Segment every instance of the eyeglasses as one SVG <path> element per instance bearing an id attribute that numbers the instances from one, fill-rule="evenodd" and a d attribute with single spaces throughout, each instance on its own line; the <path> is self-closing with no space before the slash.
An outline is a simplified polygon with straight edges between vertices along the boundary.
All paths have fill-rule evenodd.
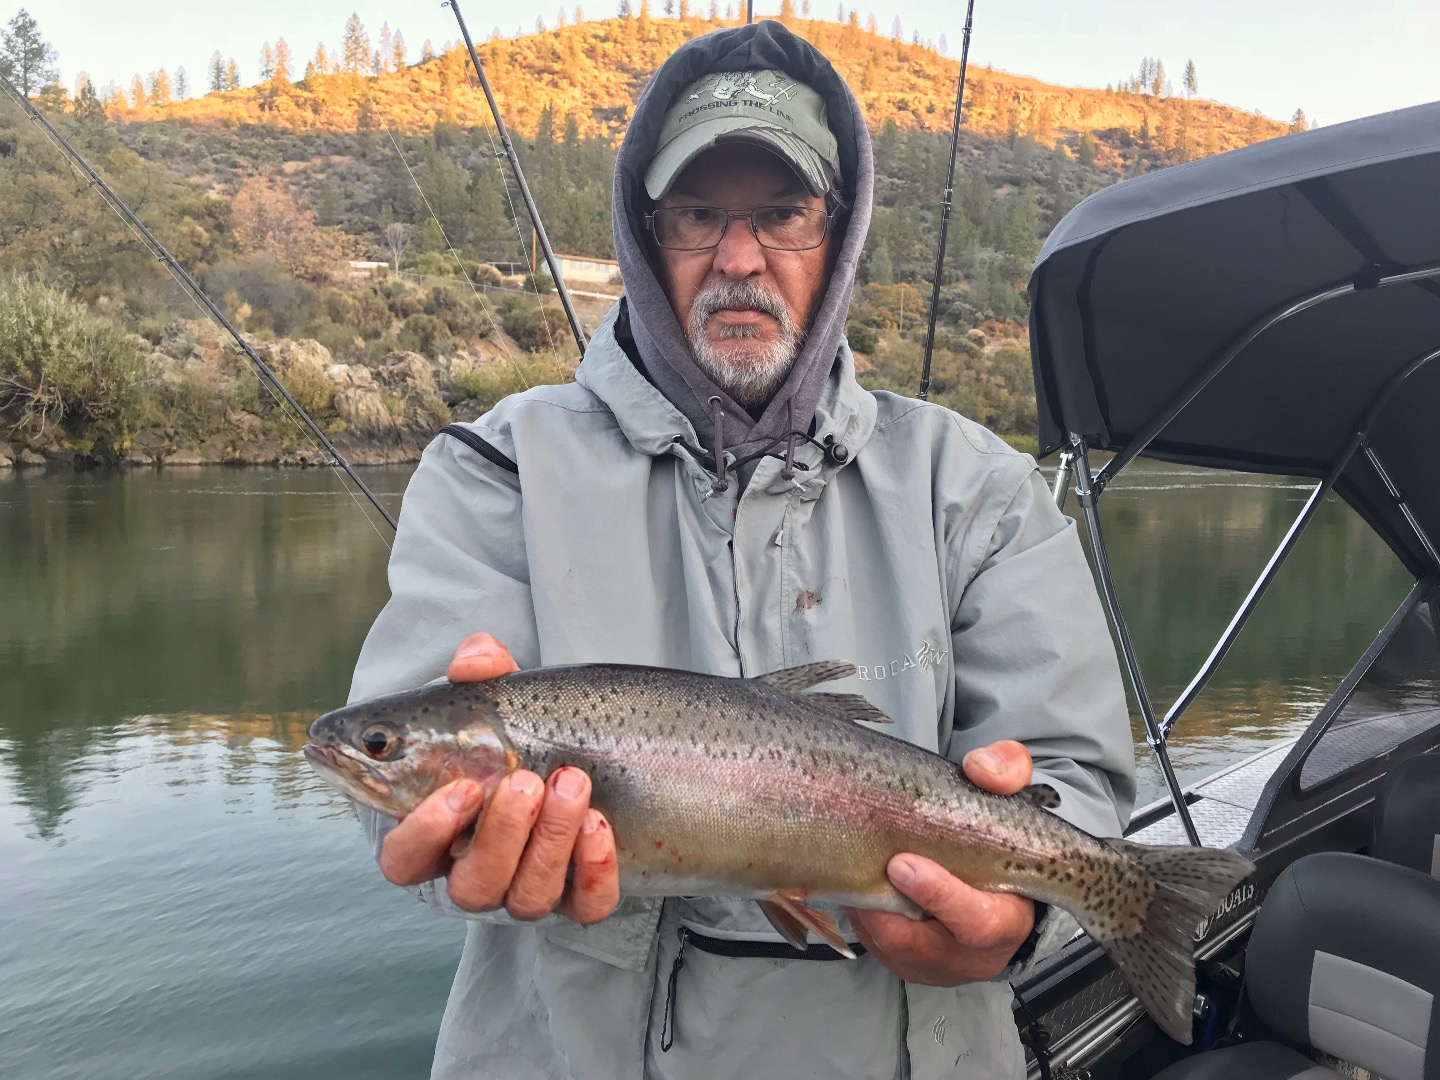
<path id="1" fill-rule="evenodd" d="M 645 227 L 652 232 L 658 245 L 669 250 L 694 251 L 715 248 L 720 244 L 733 218 L 748 219 L 752 233 L 763 248 L 796 252 L 821 247 L 832 225 L 835 214 L 821 209 L 790 206 L 765 206 L 748 211 L 729 210 L 711 207 L 679 207 L 658 209 L 644 216 Z"/>

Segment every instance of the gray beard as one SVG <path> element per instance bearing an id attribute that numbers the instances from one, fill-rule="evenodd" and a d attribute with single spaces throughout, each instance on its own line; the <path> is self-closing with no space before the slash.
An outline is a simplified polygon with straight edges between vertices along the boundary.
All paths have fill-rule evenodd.
<path id="1" fill-rule="evenodd" d="M 789 373 L 805 336 L 804 330 L 796 325 L 780 297 L 749 280 L 735 282 L 721 281 L 708 286 L 697 295 L 692 305 L 687 333 L 697 364 L 716 385 L 727 392 L 733 400 L 748 409 L 763 406 L 774 394 Z M 711 342 L 706 332 L 706 323 L 715 313 L 724 308 L 751 308 L 770 314 L 779 323 L 779 336 L 768 345 L 754 340 L 742 347 L 731 346 L 723 351 Z M 758 338 L 761 327 L 741 324 L 724 328 L 720 336 L 729 343 Z"/>

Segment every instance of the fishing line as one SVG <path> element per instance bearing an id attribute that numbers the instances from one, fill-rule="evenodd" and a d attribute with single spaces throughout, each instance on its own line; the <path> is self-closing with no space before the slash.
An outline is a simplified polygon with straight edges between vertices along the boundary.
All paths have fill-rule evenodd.
<path id="1" fill-rule="evenodd" d="M 495 139 L 491 132 L 490 127 L 482 122 L 482 129 L 485 133 L 500 172 L 501 183 L 510 212 L 509 216 L 515 229 L 518 246 L 523 254 L 526 249 L 523 235 L 518 222 L 518 217 L 503 169 L 499 165 L 499 159 L 503 156 L 503 152 L 496 148 Z M 534 255 L 533 247 L 531 252 L 532 272 L 529 276 L 529 285 L 534 294 L 537 307 L 542 310 L 542 321 L 552 351 L 558 351 L 549 318 L 543 315 L 544 304 L 539 292 L 534 267 Z"/>
<path id="2" fill-rule="evenodd" d="M 99 191 L 103 200 L 126 224 L 132 233 L 166 268 L 172 277 L 196 306 L 229 334 L 282 406 L 280 411 L 299 427 L 296 418 L 303 421 L 312 445 L 324 451 L 365 496 L 393 529 L 397 526 L 394 518 L 314 421 L 194 279 L 74 147 L 14 85 L 4 74 L 0 72 L 0 87 L 44 132 L 47 138 L 74 168 L 79 169 L 88 180 L 88 186 Z M 353 492 L 341 481 L 384 543 L 385 538 Z M 294 414 L 285 411 L 286 405 Z"/>
<path id="3" fill-rule="evenodd" d="M 562 307 L 568 320 L 581 356 L 585 353 L 587 342 L 585 333 L 570 297 L 564 278 L 516 154 L 501 112 L 458 4 L 458 0 L 445 0 L 444 6 L 449 6 L 456 19 L 474 68 L 490 109 L 503 152 L 510 165 L 531 221 L 535 239 L 543 254 Z M 518 230 L 518 216 L 514 216 L 512 203 L 512 217 Z M 553 336 L 546 318 L 547 335 Z M 537 284 L 536 295 L 538 303 L 539 293 Z M 521 238 L 522 251 L 525 246 Z"/>
<path id="4" fill-rule="evenodd" d="M 507 361 L 520 370 L 527 387 L 536 386 L 539 372 L 523 353 L 517 355 L 512 352 L 488 304 L 483 302 L 483 296 L 467 272 L 461 257 L 451 242 L 443 224 L 435 213 L 417 177 L 396 140 L 392 131 L 389 136 L 431 218 L 435 221 L 444 241 L 458 268 L 476 296 L 482 300 L 482 307 Z M 550 338 L 552 350 L 555 348 L 553 334 Z M 549 323 L 547 318 L 544 325 L 549 334 Z M 522 297 L 526 293 L 523 288 L 517 291 Z M 504 185 L 503 170 L 500 177 Z M 524 248 L 522 239 L 521 248 L 523 254 Z M 513 215 L 513 203 L 511 209 Z"/>
<path id="5" fill-rule="evenodd" d="M 483 296 L 468 273 L 461 257 L 449 239 L 443 224 L 435 213 L 419 181 L 391 131 L 388 135 L 424 204 L 431 219 L 435 221 L 443 239 L 461 274 L 476 297 L 483 300 Z M 499 343 L 509 359 L 510 355 L 509 347 L 500 335 L 500 330 L 487 303 L 482 303 L 482 308 Z"/>

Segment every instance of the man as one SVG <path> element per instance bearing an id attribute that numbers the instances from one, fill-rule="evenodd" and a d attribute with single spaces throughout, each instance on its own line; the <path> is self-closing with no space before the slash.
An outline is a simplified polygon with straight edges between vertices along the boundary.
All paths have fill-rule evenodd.
<path id="1" fill-rule="evenodd" d="M 640 100 L 617 159 L 613 228 L 627 297 L 598 330 L 571 386 L 538 388 L 506 400 L 459 436 L 430 446 L 408 489 L 391 563 L 392 598 L 367 639 L 351 690 L 353 700 L 435 679 L 486 679 L 520 666 L 608 660 L 747 676 L 830 657 L 856 661 L 859 675 L 835 688 L 860 691 L 895 719 L 892 734 L 961 760 L 974 783 L 1007 794 L 1029 782 L 1032 768 L 1062 793 L 1060 815 L 1095 833 L 1117 834 L 1134 798 L 1133 753 L 1115 658 L 1073 526 L 1056 510 L 1032 461 L 944 408 L 860 389 L 842 330 L 870 214 L 873 173 L 868 136 L 855 98 L 821 55 L 773 21 L 691 40 L 664 64 Z M 401 825 L 365 814 L 383 873 L 441 911 L 471 920 L 439 1040 L 433 1076 L 531 1078 L 1000 1077 L 1024 1074 L 1005 976 L 1073 931 L 1073 923 L 1020 897 L 978 893 L 925 859 L 898 854 L 887 873 L 930 917 L 921 922 L 876 912 L 832 912 L 866 955 L 844 962 L 822 947 L 802 955 L 783 943 L 753 904 L 709 898 L 620 899 L 609 825 L 588 804 L 589 778 L 564 768 L 547 779 L 516 772 L 481 811 L 479 788 L 463 781 L 438 792 Z M 458 862 L 447 851 L 479 814 L 474 843 Z"/>

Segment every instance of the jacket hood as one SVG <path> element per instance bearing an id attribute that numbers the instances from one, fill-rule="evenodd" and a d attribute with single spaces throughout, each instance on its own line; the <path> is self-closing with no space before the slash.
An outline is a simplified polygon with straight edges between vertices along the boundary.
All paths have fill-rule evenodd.
<path id="1" fill-rule="evenodd" d="M 686 417 L 706 447 L 720 446 L 740 459 L 766 450 L 793 428 L 807 431 L 831 374 L 854 378 L 837 363 L 856 271 L 870 221 L 873 190 L 873 161 L 869 136 L 859 106 L 845 82 L 817 49 L 773 20 L 717 31 L 687 42 L 661 66 L 640 97 L 618 154 L 612 203 L 612 218 L 617 257 L 626 289 L 631 335 L 648 378 Z M 698 366 L 685 335 L 649 260 L 643 217 L 650 204 L 643 182 L 669 107 L 680 91 L 709 72 L 777 69 L 813 87 L 825 101 L 828 123 L 838 142 L 843 197 L 848 208 L 828 286 L 813 316 L 805 340 L 789 374 L 761 415 L 753 418 Z M 738 469 L 742 484 L 748 481 L 756 463 L 752 461 Z M 722 402 L 718 429 L 712 399 Z"/>

